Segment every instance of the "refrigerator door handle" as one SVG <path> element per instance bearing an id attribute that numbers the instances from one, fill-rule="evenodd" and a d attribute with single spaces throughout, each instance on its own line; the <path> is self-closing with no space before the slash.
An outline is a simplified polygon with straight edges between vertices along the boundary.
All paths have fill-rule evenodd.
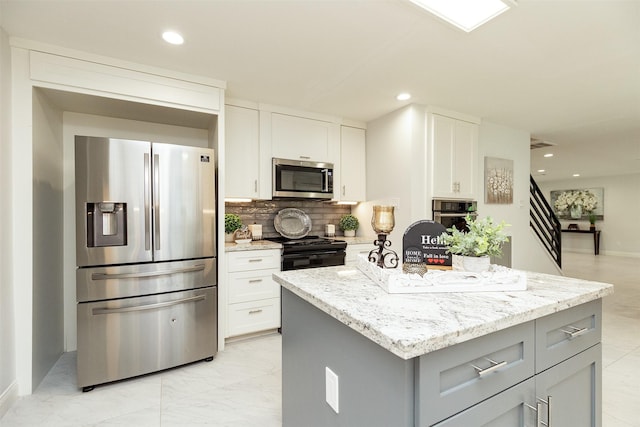
<path id="1" fill-rule="evenodd" d="M 161 248 L 160 241 L 160 215 L 159 184 L 160 175 L 159 172 L 159 154 L 154 154 L 154 160 L 153 164 L 154 170 L 153 189 L 154 217 L 154 248 L 157 252 Z"/>
<path id="2" fill-rule="evenodd" d="M 104 273 L 94 273 L 90 276 L 92 280 L 99 280 L 122 279 L 138 278 L 159 276 L 200 271 L 205 269 L 205 264 L 198 264 L 188 267 L 165 270 L 143 272 L 123 273 L 116 273 L 112 274 Z"/>
<path id="3" fill-rule="evenodd" d="M 131 312 L 140 311 L 150 310 L 172 306 L 182 304 L 188 302 L 195 302 L 206 299 L 206 294 L 195 296 L 171 301 L 138 306 L 134 306 L 117 308 L 93 308 L 92 313 L 94 315 L 98 315 L 111 314 Z"/>
<path id="4" fill-rule="evenodd" d="M 145 247 L 145 251 L 151 250 L 151 237 L 150 224 L 151 220 L 150 207 L 150 192 L 149 188 L 150 184 L 150 154 L 145 152 L 144 157 L 144 207 Z"/>

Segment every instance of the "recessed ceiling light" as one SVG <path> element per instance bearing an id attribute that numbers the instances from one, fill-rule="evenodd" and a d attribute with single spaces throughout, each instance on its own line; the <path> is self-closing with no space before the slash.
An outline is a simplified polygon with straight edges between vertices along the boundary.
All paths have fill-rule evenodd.
<path id="1" fill-rule="evenodd" d="M 407 100 L 411 98 L 411 94 L 407 93 L 401 93 L 397 95 L 396 98 L 399 101 L 403 101 Z"/>
<path id="2" fill-rule="evenodd" d="M 575 177 L 579 177 L 581 175 L 579 173 L 575 173 L 571 176 Z"/>
<path id="3" fill-rule="evenodd" d="M 538 169 L 537 172 L 539 173 L 543 173 L 547 170 L 543 169 Z"/>
<path id="4" fill-rule="evenodd" d="M 545 158 L 547 158 L 555 156 L 551 153 L 547 153 L 545 154 L 544 155 Z"/>
<path id="5" fill-rule="evenodd" d="M 509 9 L 511 5 L 516 5 L 515 0 L 410 0 L 410 1 L 449 23 L 467 32 L 471 31 L 499 15 Z"/>
<path id="6" fill-rule="evenodd" d="M 171 44 L 178 45 L 180 45 L 184 43 L 184 38 L 178 33 L 174 31 L 167 31 L 162 34 L 162 38 L 167 42 Z"/>

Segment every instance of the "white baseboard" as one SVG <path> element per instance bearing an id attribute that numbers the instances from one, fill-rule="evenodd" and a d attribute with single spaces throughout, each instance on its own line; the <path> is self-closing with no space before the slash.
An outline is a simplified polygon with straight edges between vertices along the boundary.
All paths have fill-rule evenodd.
<path id="1" fill-rule="evenodd" d="M 7 411 L 8 411 L 18 398 L 18 387 L 15 381 L 9 385 L 9 387 L 0 394 L 0 418 L 2 418 Z"/>

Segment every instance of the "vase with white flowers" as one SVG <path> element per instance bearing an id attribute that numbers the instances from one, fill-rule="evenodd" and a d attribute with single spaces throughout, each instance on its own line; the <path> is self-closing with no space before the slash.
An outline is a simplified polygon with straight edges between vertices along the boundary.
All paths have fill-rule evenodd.
<path id="1" fill-rule="evenodd" d="M 502 247 L 503 243 L 508 242 L 508 237 L 503 231 L 505 227 L 510 226 L 503 221 L 499 223 L 495 223 L 491 217 L 474 219 L 468 214 L 465 219 L 467 225 L 466 229 L 460 230 L 456 227 L 448 228 L 447 233 L 443 233 L 440 237 L 442 243 L 449 246 L 447 252 L 452 254 L 452 266 L 454 270 L 459 270 L 479 272 L 486 271 L 490 268 L 490 256 L 500 256 L 502 253 Z"/>
<path id="2" fill-rule="evenodd" d="M 597 207 L 597 198 L 595 194 L 588 190 L 569 190 L 561 192 L 554 203 L 557 213 L 564 213 L 568 212 L 571 218 L 576 219 L 580 219 L 583 215 L 588 215 L 594 211 Z"/>

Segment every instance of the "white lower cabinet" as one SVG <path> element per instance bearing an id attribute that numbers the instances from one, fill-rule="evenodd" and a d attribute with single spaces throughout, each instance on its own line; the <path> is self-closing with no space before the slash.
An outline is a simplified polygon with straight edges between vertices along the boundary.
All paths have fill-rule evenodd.
<path id="1" fill-rule="evenodd" d="M 226 337 L 230 337 L 263 331 L 280 327 L 280 287 L 272 278 L 272 274 L 280 271 L 280 250 L 259 250 L 232 252 L 227 254 L 227 280 L 228 284 L 227 311 L 227 332 Z"/>

